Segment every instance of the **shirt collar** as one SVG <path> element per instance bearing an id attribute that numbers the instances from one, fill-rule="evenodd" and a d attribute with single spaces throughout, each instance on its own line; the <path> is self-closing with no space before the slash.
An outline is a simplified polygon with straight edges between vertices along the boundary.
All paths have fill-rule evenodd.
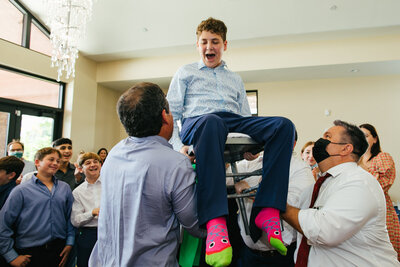
<path id="1" fill-rule="evenodd" d="M 341 174 L 342 173 L 347 171 L 348 169 L 353 168 L 357 166 L 357 163 L 355 162 L 347 162 L 335 166 L 331 168 L 326 172 L 320 175 L 321 177 L 323 176 L 327 173 L 331 174 L 333 178 L 334 178 Z"/>
<path id="2" fill-rule="evenodd" d="M 199 70 L 203 68 L 209 68 L 204 64 L 203 60 L 200 60 L 198 63 L 198 68 Z M 220 68 L 224 68 L 226 65 L 225 61 L 221 60 L 221 64 L 214 69 Z"/>
<path id="3" fill-rule="evenodd" d="M 37 184 L 39 181 L 42 185 L 43 183 L 37 178 L 36 174 L 37 176 L 37 172 L 32 175 L 32 179 L 33 183 Z M 54 178 L 56 177 L 54 175 L 52 178 L 53 183 L 56 185 L 58 184 L 58 179 Z"/>
<path id="4" fill-rule="evenodd" d="M 156 135 L 152 135 L 154 136 L 141 137 L 141 138 L 130 136 L 129 138 L 133 141 L 139 143 L 140 143 L 148 141 L 155 141 L 165 146 L 172 148 L 172 145 L 163 137 Z"/>
<path id="5" fill-rule="evenodd" d="M 90 184 L 87 180 L 87 178 L 85 178 L 86 187 L 88 187 L 94 185 L 100 184 L 101 186 L 101 177 L 100 175 L 94 184 Z"/>

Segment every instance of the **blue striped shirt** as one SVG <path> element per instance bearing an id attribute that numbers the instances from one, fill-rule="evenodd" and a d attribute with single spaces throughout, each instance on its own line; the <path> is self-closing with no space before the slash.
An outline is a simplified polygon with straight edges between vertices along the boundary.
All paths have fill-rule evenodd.
<path id="1" fill-rule="evenodd" d="M 18 256 L 17 252 L 13 249 L 14 243 L 13 234 L 15 234 L 15 245 L 18 249 L 44 245 L 55 238 L 66 239 L 66 245 L 73 245 L 75 234 L 74 229 L 70 221 L 70 216 L 73 202 L 73 198 L 71 190 L 68 184 L 53 178 L 54 185 L 51 191 L 34 175 L 29 181 L 14 188 L 0 212 L 0 253 L 8 263 L 13 260 Z"/>
<path id="2" fill-rule="evenodd" d="M 182 145 L 178 136 L 176 122 L 183 119 L 216 112 L 229 112 L 245 116 L 251 116 L 250 108 L 247 100 L 246 93 L 242 79 L 239 75 L 229 70 L 223 60 L 220 65 L 215 68 L 208 68 L 201 60 L 198 62 L 182 66 L 176 73 L 171 82 L 167 96 L 167 99 L 174 118 L 174 135 L 171 141 L 175 149 L 179 149 Z"/>

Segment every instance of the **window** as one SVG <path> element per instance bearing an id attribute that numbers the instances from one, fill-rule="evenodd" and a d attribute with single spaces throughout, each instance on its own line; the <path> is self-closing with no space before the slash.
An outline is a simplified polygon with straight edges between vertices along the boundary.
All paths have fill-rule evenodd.
<path id="1" fill-rule="evenodd" d="M 24 158 L 32 160 L 35 152 L 40 148 L 51 145 L 51 141 L 60 137 L 62 132 L 63 105 L 64 83 L 58 83 L 53 80 L 24 72 L 0 65 L 0 157 L 6 155 L 6 145 L 14 139 L 20 139 L 25 145 L 25 149 Z"/>
<path id="2" fill-rule="evenodd" d="M 24 14 L 19 11 L 10 1 L 6 0 L 0 0 L 0 38 L 4 39 L 17 44 L 22 45 L 22 38 L 23 24 Z"/>
<path id="3" fill-rule="evenodd" d="M 22 46 L 39 52 L 51 56 L 51 43 L 49 37 L 50 33 L 18 0 L 0 0 L 0 38 L 4 39 Z"/>
<path id="4" fill-rule="evenodd" d="M 5 69 L 0 69 L 0 97 L 10 99 L 52 107 L 56 108 L 60 108 L 60 98 L 62 90 L 59 83 L 27 75 L 20 72 L 16 72 Z"/>
<path id="5" fill-rule="evenodd" d="M 250 106 L 251 114 L 254 116 L 258 116 L 258 91 L 256 90 L 249 90 L 247 91 L 246 92 L 248 101 Z"/>
<path id="6" fill-rule="evenodd" d="M 47 33 L 46 33 L 39 24 L 38 26 L 36 22 L 31 23 L 30 43 L 29 48 L 36 51 L 40 52 L 49 56 L 51 56 L 52 50 L 52 48 L 50 40 Z"/>

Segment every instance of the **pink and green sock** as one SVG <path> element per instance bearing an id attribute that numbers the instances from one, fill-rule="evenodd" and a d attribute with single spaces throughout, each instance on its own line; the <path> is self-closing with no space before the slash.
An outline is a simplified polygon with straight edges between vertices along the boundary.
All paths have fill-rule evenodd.
<path id="1" fill-rule="evenodd" d="M 271 245 L 272 246 L 277 249 L 278 252 L 282 255 L 286 255 L 287 249 L 283 243 L 281 235 L 281 228 L 279 214 L 279 210 L 274 208 L 263 208 L 256 217 L 255 222 L 256 226 L 262 230 L 267 233 L 268 240 Z"/>
<path id="2" fill-rule="evenodd" d="M 232 248 L 229 241 L 228 234 L 225 217 L 219 217 L 211 220 L 207 222 L 206 226 L 207 230 L 206 249 L 206 263 L 212 266 L 216 267 L 220 267 L 227 266 L 231 263 L 232 255 Z"/>

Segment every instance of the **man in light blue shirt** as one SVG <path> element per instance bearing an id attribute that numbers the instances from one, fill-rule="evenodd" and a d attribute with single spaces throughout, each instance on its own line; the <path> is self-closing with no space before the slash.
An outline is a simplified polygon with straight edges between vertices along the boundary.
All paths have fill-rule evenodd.
<path id="1" fill-rule="evenodd" d="M 172 149 L 168 142 L 173 132 L 173 118 L 164 94 L 157 85 L 150 83 L 141 83 L 131 88 L 120 97 L 117 106 L 119 117 L 129 136 L 117 144 L 110 152 L 101 170 L 102 184 L 102 193 L 98 225 L 98 241 L 94 248 L 89 261 L 89 266 L 115 267 L 122 266 L 178 266 L 177 255 L 180 225 L 192 234 L 199 237 L 205 237 L 205 230 L 199 230 L 196 207 L 195 174 L 188 158 Z"/>
<path id="2" fill-rule="evenodd" d="M 286 249 L 283 244 L 280 232 L 279 211 L 285 211 L 288 186 L 289 166 L 294 138 L 294 127 L 290 120 L 282 117 L 251 117 L 250 111 L 243 83 L 240 77 L 228 69 L 226 64 L 222 59 L 222 54 L 227 48 L 226 34 L 227 28 L 222 21 L 210 18 L 201 23 L 197 29 L 197 45 L 201 58 L 200 62 L 182 66 L 173 77 L 167 96 L 175 122 L 181 121 L 182 127 L 179 138 L 176 126 L 173 141 L 174 148 L 188 155 L 188 145 L 193 145 L 196 158 L 196 170 L 198 178 L 198 205 L 199 223 L 206 226 L 208 234 L 206 244 L 206 260 L 208 264 L 215 266 L 224 266 L 229 265 L 232 252 L 227 234 L 225 217 L 228 213 L 225 179 L 224 150 L 226 138 L 229 132 L 239 132 L 251 136 L 255 141 L 265 144 L 265 156 L 263 160 L 263 178 L 254 203 L 250 225 L 250 230 L 255 241 L 261 236 L 260 228 L 269 233 L 268 240 L 281 254 L 286 254 Z"/>

